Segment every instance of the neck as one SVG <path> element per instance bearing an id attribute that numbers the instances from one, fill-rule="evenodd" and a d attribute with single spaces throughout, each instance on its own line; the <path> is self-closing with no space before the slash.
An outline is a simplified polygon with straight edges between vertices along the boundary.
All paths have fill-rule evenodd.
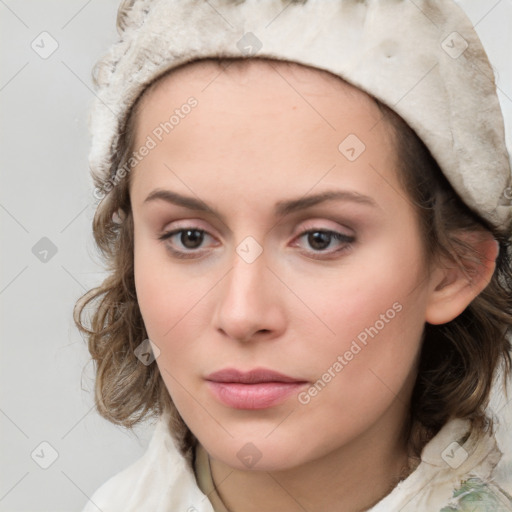
<path id="1" fill-rule="evenodd" d="M 349 443 L 330 451 L 327 455 L 292 468 L 276 471 L 246 471 L 234 469 L 211 457 L 210 462 L 213 480 L 216 484 L 218 494 L 230 512 L 296 512 L 328 510 L 343 510 L 347 512 L 361 512 L 368 509 L 387 495 L 411 470 L 403 426 L 385 428 L 380 421 Z"/>

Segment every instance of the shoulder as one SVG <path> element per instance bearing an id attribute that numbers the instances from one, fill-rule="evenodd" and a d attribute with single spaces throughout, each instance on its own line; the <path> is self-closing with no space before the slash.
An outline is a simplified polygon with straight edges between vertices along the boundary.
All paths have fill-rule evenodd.
<path id="1" fill-rule="evenodd" d="M 482 434 L 472 429 L 469 420 L 451 419 L 424 448 L 421 455 L 421 462 L 413 472 L 396 486 L 393 491 L 374 507 L 370 512 L 387 512 L 391 510 L 400 510 L 404 512 L 512 512 L 512 497 L 500 486 L 495 477 L 494 470 L 502 455 L 497 446 L 496 440 L 490 432 Z"/>
<path id="2" fill-rule="evenodd" d="M 143 470 L 145 455 L 131 465 L 114 475 L 99 487 L 89 499 L 82 512 L 98 512 L 99 509 L 103 512 L 120 512 L 125 509 L 131 498 L 136 484 L 140 479 L 141 474 Z"/>
<path id="3" fill-rule="evenodd" d="M 498 486 L 490 482 L 486 482 L 478 477 L 471 477 L 461 482 L 460 486 L 453 490 L 453 499 L 450 505 L 443 507 L 439 512 L 512 512 L 512 496 Z"/>
<path id="4" fill-rule="evenodd" d="M 195 484 L 195 478 L 187 463 L 174 444 L 165 419 L 161 417 L 154 431 L 148 447 L 144 455 L 127 467 L 107 480 L 89 499 L 82 512 L 134 512 L 142 510 L 151 510 L 155 512 L 162 512 L 170 510 L 180 510 L 188 503 L 200 502 L 204 497 Z"/>

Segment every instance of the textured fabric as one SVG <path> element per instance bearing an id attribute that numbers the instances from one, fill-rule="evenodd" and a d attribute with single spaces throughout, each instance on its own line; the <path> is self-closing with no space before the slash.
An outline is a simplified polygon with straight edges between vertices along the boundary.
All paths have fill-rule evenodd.
<path id="1" fill-rule="evenodd" d="M 432 512 L 473 511 L 512 512 L 512 498 L 494 480 L 494 470 L 501 456 L 493 435 L 477 438 L 473 433 L 464 441 L 469 428 L 469 421 L 456 419 L 448 422 L 434 438 L 424 447 L 419 466 L 389 494 L 369 510 L 373 512 Z M 110 479 L 94 493 L 82 512 L 97 512 L 98 508 L 103 512 L 225 512 L 217 500 L 215 509 L 208 497 L 213 487 L 205 453 L 196 458 L 197 479 L 192 469 L 175 447 L 168 426 L 168 418 L 162 416 L 158 422 L 146 453 L 137 461 Z"/>
<path id="2" fill-rule="evenodd" d="M 495 88 L 493 72 L 481 43 L 465 13 L 451 0 L 310 0 L 305 3 L 276 0 L 247 0 L 240 2 L 221 0 L 137 0 L 124 3 L 132 6 L 122 23 L 121 37 L 98 66 L 96 75 L 99 85 L 90 120 L 92 135 L 90 166 L 99 192 L 97 197 L 106 199 L 98 207 L 108 203 L 108 181 L 115 184 L 119 178 L 113 162 L 128 114 L 138 96 L 151 81 L 167 70 L 195 59 L 218 56 L 235 57 L 264 57 L 292 61 L 330 71 L 375 96 L 399 113 L 425 142 L 454 188 L 468 205 L 491 223 L 504 227 L 512 220 L 512 187 L 509 159 L 504 138 L 504 124 Z"/>

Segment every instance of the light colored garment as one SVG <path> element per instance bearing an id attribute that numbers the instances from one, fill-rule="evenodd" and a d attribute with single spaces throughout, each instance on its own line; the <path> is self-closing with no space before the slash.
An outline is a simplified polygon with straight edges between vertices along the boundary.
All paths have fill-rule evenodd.
<path id="1" fill-rule="evenodd" d="M 371 508 L 369 512 L 482 512 L 512 512 L 512 498 L 494 482 L 494 470 L 501 457 L 501 453 L 493 436 L 486 436 L 479 439 L 473 434 L 463 440 L 469 428 L 469 420 L 454 419 L 448 422 L 440 431 L 423 449 L 420 463 L 414 471 L 394 488 L 392 492 Z M 195 473 L 177 449 L 169 431 L 166 417 L 162 415 L 157 424 L 146 453 L 137 461 L 110 479 L 97 490 L 82 512 L 194 512 L 227 512 L 218 495 L 213 489 L 207 454 L 203 449 L 196 450 Z"/>
<path id="2" fill-rule="evenodd" d="M 198 445 L 195 452 L 195 459 L 194 470 L 199 488 L 208 498 L 215 512 L 229 512 L 218 493 L 212 478 L 211 469 L 208 454 L 202 445 Z"/>

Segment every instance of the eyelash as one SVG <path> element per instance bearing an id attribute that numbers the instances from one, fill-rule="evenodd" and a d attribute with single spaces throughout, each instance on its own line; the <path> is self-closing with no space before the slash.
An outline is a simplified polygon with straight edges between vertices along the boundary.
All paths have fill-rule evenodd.
<path id="1" fill-rule="evenodd" d="M 339 249 L 328 253 L 323 250 L 308 252 L 309 256 L 313 259 L 322 259 L 320 260 L 330 259 L 333 255 L 337 255 L 345 252 L 351 249 L 352 245 L 355 241 L 355 237 L 330 230 L 318 228 L 310 228 L 300 233 L 296 238 L 300 239 L 305 236 L 314 233 L 323 233 L 331 236 L 331 240 L 336 240 L 345 244 Z M 208 233 L 199 227 L 189 226 L 162 233 L 157 239 L 163 242 L 165 242 L 175 235 L 188 231 L 196 231 L 206 235 Z M 194 259 L 199 257 L 195 255 L 200 251 L 196 250 L 184 251 L 179 251 L 166 244 L 167 248 L 173 256 L 179 259 Z M 321 256 L 316 256 L 312 254 L 322 254 Z M 327 257 L 323 256 L 324 253 L 328 255 Z"/>

